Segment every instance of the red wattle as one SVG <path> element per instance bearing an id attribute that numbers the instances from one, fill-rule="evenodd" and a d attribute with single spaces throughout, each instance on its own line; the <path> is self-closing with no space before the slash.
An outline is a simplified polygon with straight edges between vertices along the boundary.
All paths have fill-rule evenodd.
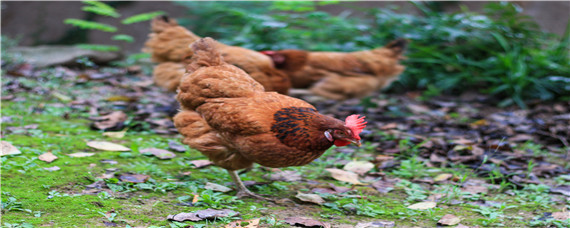
<path id="1" fill-rule="evenodd" d="M 345 146 L 349 145 L 350 143 L 351 142 L 340 140 L 335 140 L 334 143 L 334 145 L 338 147 Z"/>

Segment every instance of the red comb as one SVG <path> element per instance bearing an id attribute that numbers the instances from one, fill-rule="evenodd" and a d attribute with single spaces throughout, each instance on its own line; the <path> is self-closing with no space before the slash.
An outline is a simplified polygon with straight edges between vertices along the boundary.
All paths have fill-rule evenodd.
<path id="1" fill-rule="evenodd" d="M 365 128 L 367 123 L 365 120 L 365 116 L 356 115 L 355 113 L 355 115 L 351 115 L 346 118 L 345 122 L 345 126 L 351 129 L 352 130 L 354 135 L 357 136 L 359 136 L 357 135 L 363 131 L 361 130 Z"/>
<path id="2" fill-rule="evenodd" d="M 275 54 L 275 51 L 271 51 L 267 50 L 268 51 L 260 51 L 260 53 L 262 53 L 266 55 L 271 55 Z"/>

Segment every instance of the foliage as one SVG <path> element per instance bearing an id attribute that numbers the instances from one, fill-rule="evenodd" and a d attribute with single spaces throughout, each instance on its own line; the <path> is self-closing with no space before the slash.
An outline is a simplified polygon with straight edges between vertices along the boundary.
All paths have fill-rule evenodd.
<path id="1" fill-rule="evenodd" d="M 427 90 L 425 96 L 434 96 L 442 93 L 459 94 L 467 88 L 472 88 L 497 97 L 500 106 L 515 104 L 526 108 L 525 102 L 532 99 L 549 100 L 559 98 L 570 99 L 570 58 L 567 52 L 569 46 L 570 28 L 562 38 L 540 31 L 538 25 L 528 16 L 523 15 L 520 8 L 509 2 L 495 2 L 487 4 L 483 13 L 468 12 L 466 8 L 458 13 L 439 13 L 433 3 L 412 2 L 425 15 L 419 16 L 397 12 L 389 8 L 368 10 L 368 15 L 372 20 L 349 17 L 350 12 L 346 11 L 336 16 L 315 10 L 317 5 L 324 2 L 293 2 L 277 1 L 270 2 L 178 2 L 189 9 L 190 18 L 181 18 L 180 22 L 202 36 L 210 36 L 229 44 L 259 50 L 296 48 L 317 51 L 353 51 L 373 48 L 399 37 L 411 40 L 407 53 L 406 70 L 399 81 L 391 87 L 391 91 L 406 91 L 416 89 Z"/>
<path id="2" fill-rule="evenodd" d="M 83 1 L 83 3 L 87 5 L 82 8 L 83 11 L 103 16 L 115 18 L 120 18 L 121 14 L 117 12 L 115 8 L 99 1 Z M 110 33 L 114 33 L 118 32 L 118 28 L 114 26 L 102 23 L 84 20 L 80 19 L 68 18 L 63 22 L 82 29 L 91 30 L 97 30 Z M 164 14 L 162 11 L 157 11 L 153 12 L 143 13 L 128 17 L 122 20 L 121 23 L 126 25 L 149 20 L 156 16 Z M 112 52 L 119 51 L 121 47 L 114 45 L 88 44 L 79 44 L 78 46 L 84 49 L 108 52 Z M 130 43 L 134 42 L 134 38 L 132 36 L 124 34 L 117 34 L 111 37 L 112 40 L 122 41 Z"/>

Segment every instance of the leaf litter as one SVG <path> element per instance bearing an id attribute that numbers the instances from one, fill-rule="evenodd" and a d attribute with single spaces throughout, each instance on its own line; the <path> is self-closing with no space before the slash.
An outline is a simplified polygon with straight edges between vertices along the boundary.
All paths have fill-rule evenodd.
<path id="1" fill-rule="evenodd" d="M 569 195 L 568 185 L 555 185 L 551 182 L 540 182 L 539 178 L 552 178 L 558 175 L 568 173 L 568 167 L 563 166 L 569 160 L 568 141 L 570 128 L 567 124 L 570 102 L 560 102 L 556 104 L 530 104 L 528 110 L 518 110 L 514 108 L 493 108 L 476 100 L 469 100 L 462 97 L 433 97 L 423 103 L 411 96 L 394 95 L 390 100 L 377 96 L 372 96 L 371 103 L 378 106 L 364 108 L 356 103 L 346 102 L 331 114 L 338 118 L 355 113 L 365 114 L 385 135 L 379 135 L 371 131 L 363 131 L 363 142 L 382 142 L 373 149 L 376 157 L 372 157 L 375 167 L 381 172 L 375 173 L 353 171 L 357 176 L 345 182 L 364 182 L 380 192 L 389 191 L 393 188 L 393 183 L 384 178 L 376 179 L 385 171 L 398 169 L 401 164 L 398 160 L 401 153 L 407 149 L 397 142 L 408 139 L 411 144 L 424 144 L 416 150 L 418 158 L 425 162 L 426 167 L 447 167 L 451 164 L 461 164 L 471 168 L 480 176 L 487 177 L 498 167 L 501 173 L 508 175 L 506 180 L 519 186 L 529 183 L 541 183 L 550 185 L 550 193 Z M 98 94 L 93 94 L 88 101 L 81 98 L 84 91 L 50 91 L 44 88 L 29 87 L 15 80 L 3 87 L 3 92 L 34 92 L 40 94 L 60 94 L 67 97 L 55 95 L 56 99 L 70 101 L 65 103 L 77 110 L 95 116 L 120 110 L 127 112 L 133 121 L 123 122 L 123 129 L 130 128 L 133 132 L 150 130 L 162 134 L 177 134 L 169 119 L 176 112 L 177 106 L 173 96 L 153 86 L 149 86 L 149 77 L 144 77 L 135 83 L 123 76 L 126 72 L 102 73 L 92 70 L 77 71 L 62 67 L 56 67 L 57 72 L 62 72 L 70 84 L 82 84 L 88 79 L 105 83 L 92 91 L 102 91 Z M 462 184 L 462 190 L 479 194 L 494 188 L 489 183 L 484 187 Z M 23 67 L 17 74 L 35 77 L 36 69 Z M 435 177 L 430 181 L 445 183 L 459 181 L 452 177 L 447 179 Z M 203 162 L 189 162 L 198 168 L 202 168 L 213 163 L 207 160 Z M 144 92 L 145 105 L 133 98 L 140 93 L 142 87 Z M 45 112 L 45 106 L 41 104 L 32 111 L 36 113 Z M 187 148 L 178 147 L 174 149 L 169 145 L 169 150 L 183 153 Z M 23 102 L 26 98 L 12 97 L 9 102 Z M 350 163 L 349 158 L 335 163 L 341 165 Z M 6 131 L 26 131 L 25 126 Z M 412 180 L 417 183 L 426 183 L 424 178 Z M 339 192 L 331 187 L 321 187 L 328 191 Z M 529 142 L 540 147 L 521 146 Z M 319 110 L 325 110 L 322 104 L 315 104 Z M 79 75 L 83 75 L 83 81 L 77 80 Z M 386 134 L 394 139 L 387 139 Z M 404 110 L 399 113 L 393 110 Z M 528 167 L 531 160 L 533 166 Z M 119 123 L 115 128 L 121 128 Z M 104 129 L 110 131 L 113 127 Z M 111 98 L 108 94 L 115 94 Z M 141 122 L 151 123 L 146 125 Z"/>

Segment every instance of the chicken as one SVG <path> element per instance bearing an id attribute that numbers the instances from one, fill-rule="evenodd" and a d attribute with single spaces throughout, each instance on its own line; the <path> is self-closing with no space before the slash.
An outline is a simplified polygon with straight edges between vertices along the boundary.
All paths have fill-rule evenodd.
<path id="1" fill-rule="evenodd" d="M 364 97 L 375 91 L 386 87 L 392 83 L 403 72 L 405 67 L 399 64 L 399 60 L 403 59 L 402 54 L 408 41 L 402 39 L 397 39 L 382 47 L 370 50 L 345 53 L 339 52 L 311 52 L 300 50 L 261 51 L 272 58 L 276 67 L 287 73 L 291 81 L 293 88 L 308 88 L 313 93 L 330 99 L 341 100 Z"/>
<path id="2" fill-rule="evenodd" d="M 258 197 L 246 188 L 235 171 L 250 167 L 255 163 L 269 167 L 302 166 L 321 156 L 331 145 L 346 146 L 352 143 L 360 146 L 360 133 L 366 124 L 364 118 L 357 115 L 348 116 L 345 122 L 319 113 L 313 106 L 304 101 L 274 92 L 265 92 L 263 86 L 248 76 L 246 72 L 225 62 L 218 44 L 211 38 L 204 38 L 195 42 L 192 46 L 194 53 L 191 64 L 187 67 L 188 72 L 183 76 L 177 97 L 182 109 L 173 119 L 175 126 L 183 136 L 182 142 L 204 154 L 217 165 L 227 170 L 235 184 L 240 197 L 247 196 Z"/>
<path id="3" fill-rule="evenodd" d="M 153 79 L 157 85 L 170 91 L 175 91 L 179 84 L 181 78 L 184 73 L 184 67 L 187 63 L 188 58 L 192 56 L 192 51 L 188 45 L 201 38 L 183 27 L 178 25 L 176 21 L 165 16 L 159 16 L 151 21 L 151 28 L 152 32 L 146 42 L 143 51 L 152 53 L 152 61 L 159 63 L 154 69 Z M 275 69 L 271 58 L 259 52 L 239 47 L 226 45 L 215 41 L 216 48 L 222 53 L 226 62 L 240 68 L 249 74 L 253 79 L 262 84 L 266 91 L 275 91 L 283 94 L 287 94 L 290 87 L 290 82 L 288 76 L 282 71 Z"/>

